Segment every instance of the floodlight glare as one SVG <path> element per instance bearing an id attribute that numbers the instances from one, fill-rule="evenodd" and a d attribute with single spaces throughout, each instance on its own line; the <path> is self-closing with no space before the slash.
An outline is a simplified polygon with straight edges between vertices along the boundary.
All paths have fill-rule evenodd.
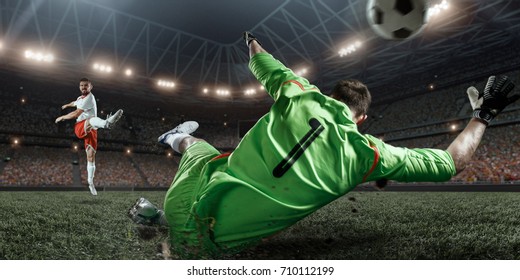
<path id="1" fill-rule="evenodd" d="M 246 89 L 244 92 L 245 95 L 247 96 L 254 95 L 256 94 L 256 90 L 251 88 L 250 89 Z"/>
<path id="2" fill-rule="evenodd" d="M 354 52 L 358 50 L 362 45 L 363 44 L 359 41 L 355 41 L 354 43 L 349 45 L 345 47 L 340 49 L 338 53 L 340 56 L 341 57 L 349 55 Z"/>
<path id="3" fill-rule="evenodd" d="M 54 59 L 54 58 L 53 54 L 40 52 L 35 52 L 29 49 L 24 52 L 25 59 L 26 58 L 32 60 L 38 61 L 39 62 L 43 62 L 41 61 L 48 63 L 52 62 Z"/>
<path id="4" fill-rule="evenodd" d="M 100 63 L 94 63 L 93 65 L 93 69 L 98 70 L 96 71 L 107 73 L 111 73 L 113 68 L 109 65 Z"/>
<path id="5" fill-rule="evenodd" d="M 442 2 L 435 5 L 429 8 L 427 13 L 429 17 L 431 16 L 435 16 L 443 12 L 443 11 L 448 10 L 450 6 L 448 2 L 445 0 L 442 1 Z"/>
<path id="6" fill-rule="evenodd" d="M 170 88 L 171 88 L 175 87 L 175 83 L 171 81 L 163 80 L 158 80 L 157 85 L 161 87 Z"/>
<path id="7" fill-rule="evenodd" d="M 129 68 L 125 70 L 125 75 L 128 76 L 132 76 L 133 73 L 131 69 L 130 70 Z"/>
<path id="8" fill-rule="evenodd" d="M 230 95 L 230 91 L 226 89 L 217 89 L 216 92 L 217 95 L 222 96 L 228 96 Z"/>
<path id="9" fill-rule="evenodd" d="M 300 76 L 305 75 L 307 72 L 307 68 L 303 68 L 301 69 L 296 71 L 296 74 Z"/>

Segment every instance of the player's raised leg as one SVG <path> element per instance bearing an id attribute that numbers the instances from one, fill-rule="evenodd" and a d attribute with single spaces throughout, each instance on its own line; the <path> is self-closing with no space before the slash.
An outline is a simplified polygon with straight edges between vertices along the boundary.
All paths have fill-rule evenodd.
<path id="1" fill-rule="evenodd" d="M 115 114 L 109 114 L 105 120 L 102 119 L 98 117 L 93 117 L 89 119 L 89 123 L 92 128 L 97 129 L 101 128 L 105 129 L 109 129 L 113 128 L 116 122 L 120 119 L 123 114 L 123 110 L 119 109 Z"/>

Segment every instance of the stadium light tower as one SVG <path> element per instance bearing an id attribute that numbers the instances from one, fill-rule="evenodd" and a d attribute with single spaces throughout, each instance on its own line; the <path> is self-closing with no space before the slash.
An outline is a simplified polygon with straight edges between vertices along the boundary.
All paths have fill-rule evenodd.
<path id="1" fill-rule="evenodd" d="M 26 49 L 24 53 L 24 57 L 29 60 L 32 60 L 37 62 L 52 63 L 54 60 L 54 55 L 51 53 L 39 51 L 34 51 L 30 49 Z"/>
<path id="2" fill-rule="evenodd" d="M 112 66 L 105 63 L 94 63 L 93 65 L 93 69 L 100 72 L 105 73 L 111 73 L 113 70 Z"/>
<path id="3" fill-rule="evenodd" d="M 350 44 L 345 47 L 341 48 L 338 53 L 340 57 L 342 57 L 347 56 L 356 51 L 362 46 L 362 43 L 359 41 L 355 41 L 354 43 Z"/>
<path id="4" fill-rule="evenodd" d="M 173 88 L 175 87 L 175 83 L 173 81 L 167 80 L 163 80 L 161 79 L 157 81 L 157 84 L 159 87 L 172 89 Z"/>
<path id="5" fill-rule="evenodd" d="M 256 95 L 256 90 L 253 88 L 249 88 L 245 90 L 244 93 L 245 96 L 249 96 Z"/>
<path id="6" fill-rule="evenodd" d="M 444 0 L 441 0 L 443 1 L 430 7 L 427 12 L 427 18 L 434 17 L 441 14 L 446 11 L 450 8 L 450 4 L 448 1 Z"/>

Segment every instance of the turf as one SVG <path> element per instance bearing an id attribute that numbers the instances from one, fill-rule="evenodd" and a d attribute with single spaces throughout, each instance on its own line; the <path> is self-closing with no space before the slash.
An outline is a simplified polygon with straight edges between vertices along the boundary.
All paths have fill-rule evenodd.
<path id="1" fill-rule="evenodd" d="M 360 260 L 403 259 L 520 259 L 520 192 L 477 192 L 473 193 L 443 192 L 384 192 L 353 192 L 328 205 L 285 231 L 256 247 L 235 255 L 224 256 L 220 259 L 356 259 Z M 138 197 L 143 196 L 158 205 L 162 204 L 164 192 L 100 192 L 96 198 L 86 192 L 0 192 L 0 259 L 17 260 L 148 260 L 169 258 L 176 259 L 176 255 L 170 256 L 161 253 L 160 245 L 167 240 L 167 232 L 159 230 L 141 231 L 126 217 L 126 210 Z"/>

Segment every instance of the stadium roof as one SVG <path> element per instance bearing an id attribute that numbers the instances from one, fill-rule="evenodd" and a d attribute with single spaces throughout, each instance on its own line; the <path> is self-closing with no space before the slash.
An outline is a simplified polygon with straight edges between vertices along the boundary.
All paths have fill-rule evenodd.
<path id="1" fill-rule="evenodd" d="M 258 84 L 247 68 L 248 54 L 241 37 L 243 30 L 252 31 L 262 42 L 265 48 L 291 68 L 305 67 L 309 70 L 308 79 L 327 93 L 337 80 L 348 77 L 357 78 L 367 83 L 375 95 L 402 90 L 424 80 L 424 76 L 433 76 L 443 69 L 457 67 L 459 62 L 468 63 L 496 53 L 510 53 L 520 45 L 520 1 L 450 0 L 452 8 L 444 18 L 430 23 L 421 35 L 404 42 L 383 40 L 370 29 L 366 17 L 366 0 L 286 0 L 282 1 L 204 0 L 188 1 L 152 0 L 0 0 L 0 38 L 4 46 L 4 53 L 17 51 L 30 45 L 55 52 L 56 60 L 51 70 L 46 70 L 41 73 L 69 81 L 85 75 L 97 80 L 109 80 L 92 73 L 91 63 L 102 60 L 112 64 L 116 70 L 132 67 L 136 74 L 131 81 L 110 77 L 121 84 L 132 84 L 131 90 L 125 89 L 129 94 L 145 95 L 172 100 L 178 103 L 207 104 L 208 100 L 246 105 L 271 102 L 264 94 L 244 97 L 243 90 Z M 152 85 L 154 80 L 162 77 L 176 81 L 176 89 L 169 93 L 158 93 Z M 337 51 L 354 40 L 363 41 L 363 47 L 351 56 L 340 57 Z M 203 87 L 214 88 L 225 87 L 231 89 L 231 97 L 218 99 L 202 92 Z M 2 69 L 15 70 L 19 67 L 4 57 Z"/>

